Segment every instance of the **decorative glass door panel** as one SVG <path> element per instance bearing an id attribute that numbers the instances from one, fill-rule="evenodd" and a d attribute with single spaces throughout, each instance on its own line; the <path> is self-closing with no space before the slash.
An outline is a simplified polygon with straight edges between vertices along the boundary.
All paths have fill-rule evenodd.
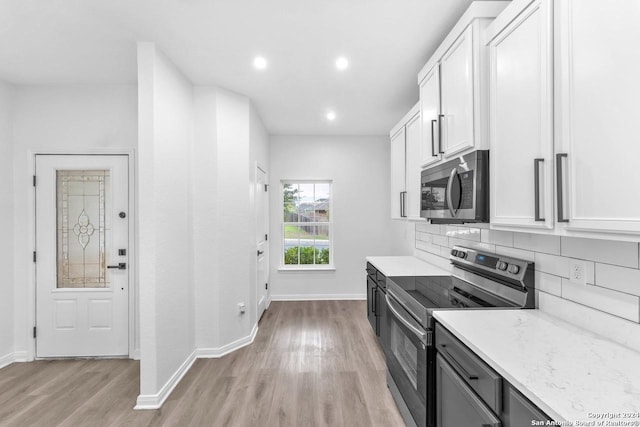
<path id="1" fill-rule="evenodd" d="M 57 288 L 102 288 L 109 287 L 105 256 L 107 252 L 106 243 L 110 230 L 109 217 L 105 213 L 110 206 L 110 172 L 106 170 L 57 170 L 56 175 L 57 235 Z"/>

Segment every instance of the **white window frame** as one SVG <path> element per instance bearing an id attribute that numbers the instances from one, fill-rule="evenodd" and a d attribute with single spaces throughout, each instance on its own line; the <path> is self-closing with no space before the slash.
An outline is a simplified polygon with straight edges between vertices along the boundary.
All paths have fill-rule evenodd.
<path id="1" fill-rule="evenodd" d="M 281 232 L 280 239 L 280 265 L 278 270 L 283 271 L 318 271 L 335 270 L 334 259 L 334 237 L 333 233 L 334 213 L 333 207 L 334 191 L 334 182 L 330 179 L 316 179 L 312 180 L 298 179 L 286 179 L 280 181 L 279 190 L 279 202 L 280 228 Z M 285 184 L 330 184 L 329 221 L 325 222 L 312 223 L 306 222 L 287 222 L 285 223 L 282 210 L 284 206 L 284 188 Z M 305 226 L 310 224 L 327 225 L 329 232 L 329 264 L 284 264 L 285 225 Z"/>

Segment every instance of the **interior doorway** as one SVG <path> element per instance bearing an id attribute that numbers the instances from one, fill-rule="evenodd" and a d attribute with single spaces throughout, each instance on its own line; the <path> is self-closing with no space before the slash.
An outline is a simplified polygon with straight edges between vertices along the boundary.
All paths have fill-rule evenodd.
<path id="1" fill-rule="evenodd" d="M 259 320 L 267 307 L 269 292 L 269 268 L 268 227 L 268 196 L 267 173 L 260 166 L 256 166 L 255 201 L 257 257 L 257 277 L 256 281 L 257 293 L 257 320 Z"/>

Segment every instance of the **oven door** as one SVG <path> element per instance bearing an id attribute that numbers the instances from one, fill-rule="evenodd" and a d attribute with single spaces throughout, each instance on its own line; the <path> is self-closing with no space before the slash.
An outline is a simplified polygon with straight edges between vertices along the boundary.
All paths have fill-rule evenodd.
<path id="1" fill-rule="evenodd" d="M 388 292 L 386 296 L 387 307 L 386 320 L 387 346 L 386 353 L 388 370 L 417 426 L 422 427 L 427 426 L 427 391 L 431 382 L 428 363 L 428 355 L 432 348 L 432 331 L 424 329 Z"/>

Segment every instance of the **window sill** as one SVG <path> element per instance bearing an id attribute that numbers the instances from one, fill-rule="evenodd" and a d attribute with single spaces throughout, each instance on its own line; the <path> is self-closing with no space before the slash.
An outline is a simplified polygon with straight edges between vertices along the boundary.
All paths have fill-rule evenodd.
<path id="1" fill-rule="evenodd" d="M 334 271 L 336 270 L 335 266 L 329 265 L 325 266 L 302 267 L 296 266 L 280 266 L 277 271 L 286 272 L 300 272 L 323 271 Z"/>

